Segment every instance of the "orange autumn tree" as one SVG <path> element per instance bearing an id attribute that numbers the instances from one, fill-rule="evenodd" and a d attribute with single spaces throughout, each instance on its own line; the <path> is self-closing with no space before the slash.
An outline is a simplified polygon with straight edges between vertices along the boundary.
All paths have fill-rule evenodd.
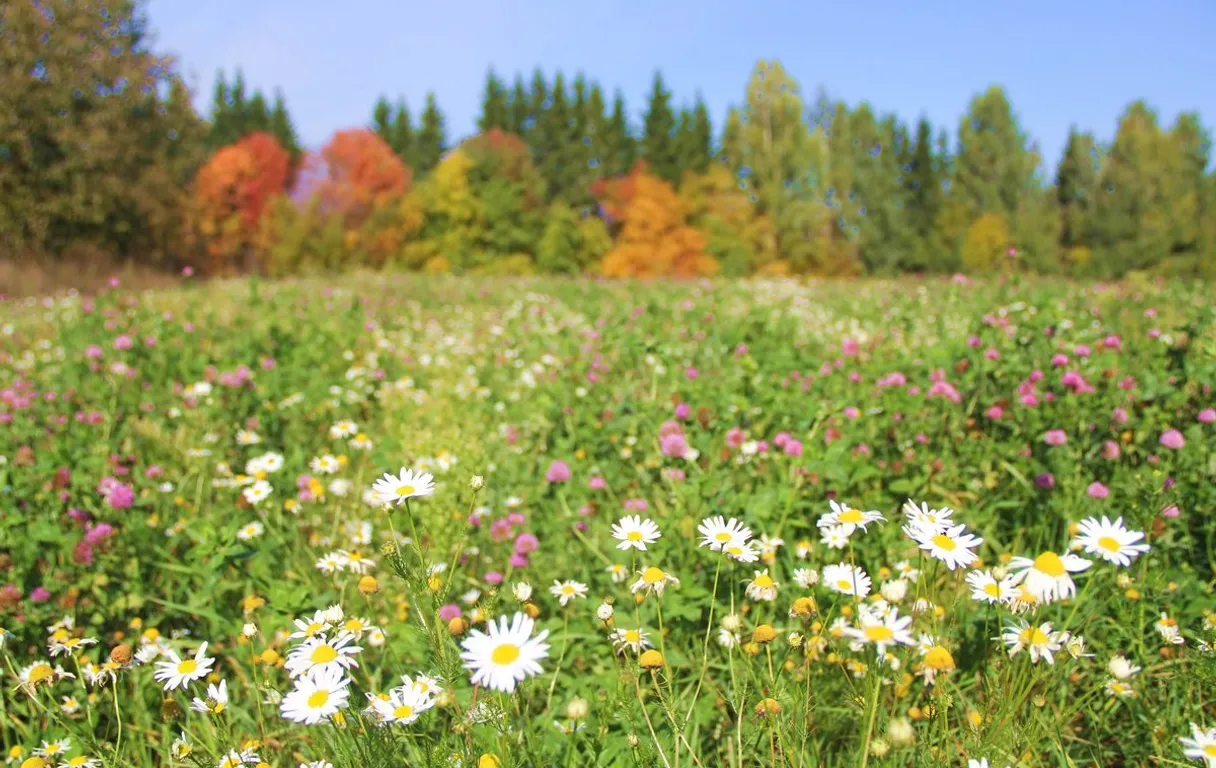
<path id="1" fill-rule="evenodd" d="M 219 149 L 198 171 L 194 184 L 193 230 L 206 251 L 208 272 L 217 273 L 253 269 L 255 256 L 254 242 L 258 227 L 269 202 L 283 191 L 291 171 L 290 154 L 268 133 L 256 132 L 231 145 Z"/>
<path id="2" fill-rule="evenodd" d="M 412 175 L 410 169 L 376 133 L 367 129 L 350 129 L 335 133 L 329 142 L 312 161 L 314 165 L 320 166 L 315 195 L 322 211 L 334 213 L 342 218 L 343 224 L 348 231 L 358 228 L 373 212 L 398 199 L 408 190 Z"/>
<path id="3" fill-rule="evenodd" d="M 620 224 L 615 246 L 605 256 L 600 265 L 601 273 L 608 277 L 690 277 L 716 274 L 719 268 L 717 261 L 706 252 L 706 241 L 703 235 L 687 223 L 685 206 L 670 184 L 646 172 L 645 167 L 640 164 L 627 176 L 597 186 L 602 208 L 609 217 Z"/>

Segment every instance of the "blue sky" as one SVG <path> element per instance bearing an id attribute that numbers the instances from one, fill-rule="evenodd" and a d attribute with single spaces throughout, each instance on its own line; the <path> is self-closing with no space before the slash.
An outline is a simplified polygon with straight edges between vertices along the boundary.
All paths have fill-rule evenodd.
<path id="1" fill-rule="evenodd" d="M 777 58 L 799 82 L 808 101 L 821 85 L 833 96 L 854 104 L 862 100 L 911 121 L 924 114 L 953 133 L 970 97 L 994 82 L 1005 85 L 1024 128 L 1038 141 L 1050 166 L 1058 160 L 1071 123 L 1110 139 L 1121 111 L 1133 98 L 1145 97 L 1168 124 L 1180 110 L 1198 109 L 1209 128 L 1216 122 L 1216 0 L 943 0 L 799 1 L 586 0 L 349 0 L 339 3 L 310 0 L 150 0 L 147 6 L 158 49 L 176 54 L 201 106 L 207 103 L 217 70 L 243 68 L 248 84 L 268 90 L 281 86 L 304 144 L 316 147 L 335 129 L 366 124 L 378 95 L 405 96 L 416 118 L 428 90 L 435 90 L 453 138 L 473 133 L 486 71 L 491 66 L 508 79 L 517 71 L 583 71 L 608 89 L 620 87 L 637 122 L 655 69 L 660 69 L 679 104 L 701 91 L 719 130 L 728 105 L 740 102 L 747 78 L 757 58 Z"/>

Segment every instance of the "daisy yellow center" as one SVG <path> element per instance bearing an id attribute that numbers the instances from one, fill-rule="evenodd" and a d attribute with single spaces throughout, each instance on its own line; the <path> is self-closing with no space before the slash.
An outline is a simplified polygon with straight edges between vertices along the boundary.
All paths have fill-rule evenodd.
<path id="1" fill-rule="evenodd" d="M 642 541 L 643 537 L 642 532 L 634 530 L 628 533 L 626 537 L 629 541 L 636 542 Z"/>
<path id="2" fill-rule="evenodd" d="M 730 555 L 735 556 L 740 556 L 743 552 L 742 547 L 736 546 L 727 547 L 725 551 Z"/>
<path id="3" fill-rule="evenodd" d="M 640 638 L 640 633 L 636 630 L 627 630 L 624 634 L 624 639 L 628 642 L 635 643 L 639 642 Z"/>
<path id="4" fill-rule="evenodd" d="M 1120 542 L 1109 536 L 1103 536 L 1098 539 L 1097 543 L 1099 547 L 1110 552 L 1118 552 L 1121 548 Z"/>
<path id="5" fill-rule="evenodd" d="M 1161 626 L 1166 627 L 1172 627 L 1177 626 L 1177 622 L 1171 618 L 1165 617 L 1158 622 Z"/>
<path id="6" fill-rule="evenodd" d="M 852 587 L 852 583 L 845 579 L 840 579 L 837 583 L 837 587 L 842 590 L 850 590 Z"/>
<path id="7" fill-rule="evenodd" d="M 83 766 L 87 764 L 88 758 L 83 756 L 77 756 L 68 761 L 68 766 Z"/>
<path id="8" fill-rule="evenodd" d="M 664 576 L 664 572 L 659 568 L 654 566 L 650 566 L 643 571 L 642 576 L 643 581 L 647 583 L 654 584 L 663 580 Z"/>
<path id="9" fill-rule="evenodd" d="M 721 531 L 716 534 L 714 538 L 718 541 L 724 543 L 730 540 L 732 537 L 730 533 L 725 531 Z"/>
<path id="10" fill-rule="evenodd" d="M 225 708 L 226 704 L 222 702 L 215 702 L 212 708 L 212 713 L 218 714 L 222 712 Z"/>
<path id="11" fill-rule="evenodd" d="M 768 574 L 762 574 L 754 579 L 754 583 L 758 588 L 767 589 L 774 586 L 774 581 Z"/>
<path id="12" fill-rule="evenodd" d="M 364 628 L 361 619 L 352 619 L 345 622 L 344 628 L 349 631 L 355 633 L 361 632 Z"/>
<path id="13" fill-rule="evenodd" d="M 310 636 L 319 632 L 323 630 L 323 625 L 314 621 L 313 623 L 309 624 L 305 630 L 305 633 Z"/>
<path id="14" fill-rule="evenodd" d="M 1028 645 L 1045 645 L 1049 643 L 1049 638 L 1042 630 L 1036 627 L 1029 627 L 1020 633 L 1019 638 L 1019 642 Z"/>
<path id="15" fill-rule="evenodd" d="M 885 625 L 875 625 L 864 628 L 864 633 L 867 639 L 873 642 L 885 642 L 891 640 L 894 636 L 894 631 Z"/>
<path id="16" fill-rule="evenodd" d="M 991 597 L 998 598 L 1000 597 L 1000 589 L 998 583 L 991 583 L 984 586 L 983 589 L 984 593 Z"/>
<path id="17" fill-rule="evenodd" d="M 306 703 L 309 708 L 318 709 L 325 706 L 329 698 L 329 691 L 321 689 L 316 691 L 309 696 Z"/>
<path id="18" fill-rule="evenodd" d="M 411 485 L 400 485 L 396 490 L 396 494 L 403 497 L 405 496 L 409 496 L 415 493 L 415 487 Z"/>
<path id="19" fill-rule="evenodd" d="M 187 659 L 180 662 L 177 667 L 177 671 L 179 674 L 186 675 L 194 673 L 198 667 L 197 662 L 193 659 Z"/>
<path id="20" fill-rule="evenodd" d="M 934 646 L 927 651 L 924 658 L 925 665 L 932 669 L 940 671 L 948 670 L 953 668 L 955 664 L 952 656 L 946 648 L 939 646 Z"/>
<path id="21" fill-rule="evenodd" d="M 510 664 L 518 659 L 520 655 L 520 650 L 518 646 L 510 643 L 505 643 L 498 646 L 492 651 L 491 656 L 492 662 L 498 665 L 506 665 Z"/>
<path id="22" fill-rule="evenodd" d="M 29 683 L 37 683 L 45 680 L 51 677 L 53 673 L 52 667 L 44 663 L 39 663 L 34 665 L 28 674 Z"/>
<path id="23" fill-rule="evenodd" d="M 1065 575 L 1067 571 L 1062 559 L 1056 554 L 1052 552 L 1043 552 L 1034 561 L 1033 565 L 1034 569 L 1054 578 L 1059 578 Z"/>
<path id="24" fill-rule="evenodd" d="M 1212 758 L 1216 758 L 1216 745 L 1208 745 L 1203 748 L 1203 752 L 1206 757 Z"/>
<path id="25" fill-rule="evenodd" d="M 933 544 L 943 551 L 949 552 L 955 550 L 957 547 L 957 543 L 953 539 L 946 535 L 942 534 L 937 534 L 932 539 Z"/>
<path id="26" fill-rule="evenodd" d="M 355 551 L 350 553 L 347 559 L 351 562 L 360 562 L 363 558 L 359 552 Z"/>
<path id="27" fill-rule="evenodd" d="M 860 510 L 850 508 L 841 513 L 838 517 L 839 523 L 856 524 L 861 524 L 864 520 L 864 516 Z"/>
<path id="28" fill-rule="evenodd" d="M 47 744 L 44 748 L 44 752 L 49 755 L 58 753 L 62 750 L 62 746 L 58 742 L 54 742 Z"/>
<path id="29" fill-rule="evenodd" d="M 322 664 L 334 661 L 338 655 L 337 651 L 331 646 L 327 644 L 316 646 L 311 655 L 311 661 L 316 664 Z"/>
<path id="30" fill-rule="evenodd" d="M 563 585 L 561 590 L 564 595 L 572 595 L 576 592 L 572 585 Z"/>
<path id="31" fill-rule="evenodd" d="M 394 709 L 393 713 L 394 719 L 403 720 L 407 719 L 412 716 L 414 710 L 411 706 L 403 705 Z"/>

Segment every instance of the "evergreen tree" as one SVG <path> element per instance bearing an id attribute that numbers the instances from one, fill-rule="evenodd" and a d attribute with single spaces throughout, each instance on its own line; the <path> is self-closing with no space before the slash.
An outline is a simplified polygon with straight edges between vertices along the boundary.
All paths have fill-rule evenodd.
<path id="1" fill-rule="evenodd" d="M 648 105 L 643 122 L 643 133 L 641 141 L 642 155 L 653 174 L 673 184 L 678 183 L 680 174 L 679 161 L 675 139 L 676 117 L 670 104 L 671 94 L 665 87 L 660 72 L 655 73 Z"/>
<path id="2" fill-rule="evenodd" d="M 373 108 L 372 128 L 379 137 L 391 146 L 393 142 L 393 135 L 395 127 L 392 118 L 392 109 L 387 99 L 381 95 Z"/>
<path id="3" fill-rule="evenodd" d="M 741 170 L 744 161 L 743 130 L 743 123 L 741 114 L 738 108 L 732 106 L 728 112 L 726 121 L 723 130 L 719 159 L 733 173 L 737 173 Z"/>
<path id="4" fill-rule="evenodd" d="M 602 140 L 604 151 L 602 158 L 606 176 L 618 176 L 629 172 L 632 168 L 637 156 L 636 142 L 630 131 L 623 94 L 618 89 L 614 95 L 613 107 Z"/>
<path id="5" fill-rule="evenodd" d="M 417 156 L 416 139 L 411 115 L 404 99 L 399 99 L 397 103 L 392 121 L 392 132 L 389 144 L 397 155 L 411 168 L 417 168 Z"/>
<path id="6" fill-rule="evenodd" d="M 428 92 L 424 109 L 421 116 L 421 122 L 417 137 L 415 152 L 416 170 L 420 173 L 427 173 L 438 164 L 446 148 L 446 132 L 444 118 L 439 109 L 433 92 Z"/>
<path id="7" fill-rule="evenodd" d="M 529 95 L 525 87 L 521 76 L 517 72 L 509 100 L 509 107 L 508 128 L 510 132 L 522 137 L 524 133 L 524 126 L 530 111 Z"/>
<path id="8" fill-rule="evenodd" d="M 548 86 L 543 72 L 538 67 L 533 73 L 529 91 L 529 105 L 528 116 L 524 122 L 521 136 L 532 149 L 534 161 L 539 165 L 543 164 L 545 154 L 544 137 L 541 130 L 549 105 L 549 99 Z"/>
<path id="9" fill-rule="evenodd" d="M 1098 174 L 1098 165 L 1095 159 L 1097 154 L 1095 141 L 1091 134 L 1079 132 L 1073 126 L 1070 130 L 1063 156 L 1057 170 L 1055 189 L 1061 216 L 1060 246 L 1067 252 L 1088 245 L 1087 230 L 1092 210 Z"/>
<path id="10" fill-rule="evenodd" d="M 285 105 L 285 101 L 281 91 L 276 89 L 274 101 L 270 114 L 268 131 L 272 134 L 283 148 L 287 150 L 292 160 L 293 167 L 298 164 L 302 153 L 297 135 Z"/>
<path id="11" fill-rule="evenodd" d="M 479 131 L 486 132 L 493 128 L 508 130 L 511 122 L 511 117 L 509 112 L 508 95 L 505 85 L 492 68 L 488 70 L 481 111 L 477 124 Z"/>
<path id="12" fill-rule="evenodd" d="M 558 70 L 554 81 L 548 107 L 538 129 L 542 160 L 539 164 L 541 175 L 545 180 L 552 199 L 567 201 L 572 190 L 577 184 L 579 169 L 574 166 L 573 160 L 575 137 L 572 130 L 572 119 L 570 107 L 567 100 L 564 75 Z"/>
<path id="13" fill-rule="evenodd" d="M 707 110 L 699 94 L 693 109 L 682 109 L 678 119 L 674 143 L 678 169 L 682 176 L 685 172 L 704 173 L 712 158 L 712 131 Z"/>
<path id="14" fill-rule="evenodd" d="M 1176 220 L 1175 251 L 1187 254 L 1192 260 L 1196 257 L 1202 221 L 1204 217 L 1214 212 L 1207 206 L 1207 182 L 1206 173 L 1210 158 L 1211 142 L 1210 137 L 1202 125 L 1196 112 L 1187 112 L 1179 115 L 1169 134 L 1169 140 L 1178 155 L 1179 172 L 1177 177 L 1179 206 L 1182 210 L 1195 212 L 1193 216 L 1181 216 Z"/>
<path id="15" fill-rule="evenodd" d="M 914 268 L 924 269 L 932 264 L 932 252 L 942 246 L 936 237 L 938 219 L 944 198 L 940 162 L 934 151 L 934 140 L 932 126 L 923 116 L 918 122 L 915 142 L 905 176 L 907 214 L 910 229 L 916 241 L 914 248 L 916 253 Z"/>
<path id="16" fill-rule="evenodd" d="M 254 92 L 248 104 L 248 113 L 243 132 L 246 134 L 259 131 L 268 131 L 270 123 L 270 112 L 263 94 L 259 90 Z"/>

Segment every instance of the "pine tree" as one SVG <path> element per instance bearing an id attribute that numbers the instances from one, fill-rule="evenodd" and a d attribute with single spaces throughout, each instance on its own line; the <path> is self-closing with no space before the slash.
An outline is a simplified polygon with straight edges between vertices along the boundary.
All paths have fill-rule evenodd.
<path id="1" fill-rule="evenodd" d="M 425 107 L 421 116 L 421 124 L 417 136 L 415 154 L 416 166 L 418 173 L 426 173 L 435 167 L 443 155 L 446 148 L 446 134 L 444 118 L 439 109 L 433 92 L 428 92 Z"/>
<path id="2" fill-rule="evenodd" d="M 270 124 L 270 112 L 263 94 L 259 90 L 254 92 L 248 104 L 248 115 L 244 127 L 244 134 L 261 131 L 267 131 Z"/>
<path id="3" fill-rule="evenodd" d="M 392 120 L 392 109 L 387 99 L 381 95 L 373 108 L 372 128 L 379 137 L 391 146 L 395 127 Z"/>
<path id="4" fill-rule="evenodd" d="M 934 252 L 943 247 L 937 235 L 937 225 L 944 198 L 940 161 L 934 150 L 934 139 L 932 125 L 923 116 L 918 122 L 915 141 L 904 177 L 905 181 L 907 213 L 910 230 L 915 240 L 913 247 L 915 263 L 908 265 L 914 269 L 924 269 L 931 266 Z"/>
<path id="5" fill-rule="evenodd" d="M 481 111 L 477 124 L 479 131 L 486 132 L 493 128 L 509 130 L 511 119 L 509 112 L 508 97 L 505 85 L 492 68 L 488 70 Z"/>
<path id="6" fill-rule="evenodd" d="M 542 128 L 549 105 L 549 96 L 547 83 L 543 72 L 538 67 L 533 74 L 529 90 L 529 102 L 528 116 L 524 122 L 521 135 L 532 150 L 534 159 L 539 167 L 543 162 L 545 150 Z"/>
<path id="7" fill-rule="evenodd" d="M 695 154 L 691 161 L 691 169 L 701 174 L 706 171 L 714 155 L 712 125 L 707 106 L 699 92 L 696 98 L 693 113 L 692 137 Z"/>
<path id="8" fill-rule="evenodd" d="M 1179 216 L 1176 220 L 1175 251 L 1186 254 L 1191 261 L 1196 258 L 1203 218 L 1213 212 L 1207 205 L 1207 183 L 1206 172 L 1210 157 L 1211 139 L 1195 112 L 1187 112 L 1179 115 L 1169 133 L 1169 141 L 1178 155 L 1177 195 L 1179 199 L 1177 207 L 1182 210 L 1195 212 L 1193 216 Z"/>
<path id="9" fill-rule="evenodd" d="M 648 105 L 644 118 L 641 145 L 643 157 L 654 174 L 672 184 L 678 183 L 680 171 L 675 140 L 676 118 L 670 103 L 671 93 L 666 89 L 660 72 L 655 73 Z"/>
<path id="10" fill-rule="evenodd" d="M 1061 217 L 1060 245 L 1068 252 L 1076 248 L 1085 247 L 1088 243 L 1087 232 L 1095 195 L 1098 172 L 1096 144 L 1092 134 L 1079 132 L 1073 126 L 1070 130 L 1063 156 L 1057 170 L 1055 189 Z"/>
<path id="11" fill-rule="evenodd" d="M 737 107 L 731 107 L 728 112 L 722 135 L 721 150 L 717 158 L 733 173 L 737 173 L 742 169 L 744 161 L 743 123 L 741 114 Z"/>
<path id="12" fill-rule="evenodd" d="M 606 153 L 603 158 L 606 176 L 618 176 L 629 172 L 632 168 L 637 156 L 636 142 L 630 130 L 623 94 L 618 89 L 614 94 L 612 113 L 607 123 L 603 141 Z"/>
<path id="13" fill-rule="evenodd" d="M 524 126 L 530 111 L 529 95 L 525 87 L 521 76 L 517 72 L 509 100 L 509 116 L 508 131 L 522 137 L 524 133 Z"/>
<path id="14" fill-rule="evenodd" d="M 570 192 L 576 186 L 578 169 L 573 167 L 572 156 L 574 137 L 572 130 L 571 111 L 567 100 L 564 75 L 558 70 L 554 81 L 548 108 L 539 126 L 541 153 L 543 160 L 538 164 L 552 199 L 568 201 Z"/>
<path id="15" fill-rule="evenodd" d="M 274 102 L 270 112 L 268 130 L 285 150 L 287 150 L 291 158 L 293 168 L 298 165 L 302 152 L 296 132 L 285 105 L 285 101 L 282 92 L 276 89 Z"/>
<path id="16" fill-rule="evenodd" d="M 392 121 L 392 134 L 389 143 L 397 155 L 411 168 L 416 168 L 418 163 L 415 133 L 410 112 L 404 99 L 399 99 L 397 103 Z"/>

